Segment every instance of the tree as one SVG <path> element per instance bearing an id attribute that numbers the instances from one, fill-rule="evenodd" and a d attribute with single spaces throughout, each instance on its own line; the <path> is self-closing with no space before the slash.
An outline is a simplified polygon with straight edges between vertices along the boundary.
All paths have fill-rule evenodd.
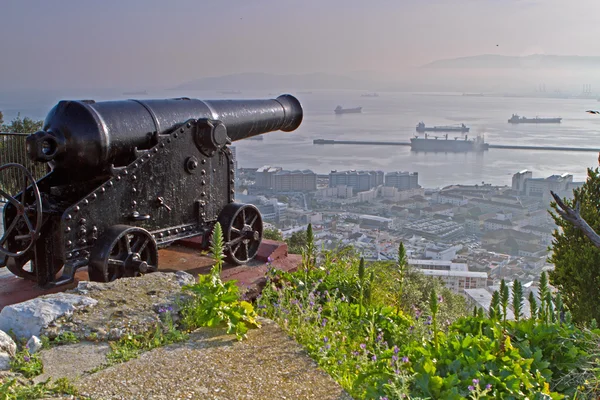
<path id="1" fill-rule="evenodd" d="M 303 249 L 307 246 L 307 231 L 297 231 L 292 234 L 291 237 L 286 240 L 288 247 L 288 252 L 291 254 L 301 254 Z"/>
<path id="2" fill-rule="evenodd" d="M 284 241 L 282 234 L 278 229 L 274 228 L 268 228 L 263 230 L 263 238 L 266 239 L 278 241 Z"/>
<path id="3" fill-rule="evenodd" d="M 3 114 L 1 110 L 0 113 L 0 128 L 2 128 L 4 122 L 3 119 Z"/>
<path id="4" fill-rule="evenodd" d="M 600 320 L 600 241 L 595 240 L 596 232 L 600 231 L 600 176 L 598 168 L 594 169 L 589 168 L 587 179 L 583 186 L 574 190 L 574 200 L 562 200 L 554 194 L 555 202 L 550 203 L 555 212 L 551 212 L 552 217 L 559 228 L 553 232 L 553 254 L 548 260 L 555 264 L 555 270 L 550 273 L 550 281 L 562 294 L 564 304 L 571 311 L 574 322 L 589 322 L 594 318 Z"/>
<path id="5" fill-rule="evenodd" d="M 41 120 L 36 121 L 28 117 L 21 119 L 20 112 L 17 117 L 9 124 L 2 126 L 2 130 L 9 132 L 20 133 L 33 133 L 42 129 L 43 121 Z M 0 112 L 0 125 L 2 122 L 2 116 Z"/>

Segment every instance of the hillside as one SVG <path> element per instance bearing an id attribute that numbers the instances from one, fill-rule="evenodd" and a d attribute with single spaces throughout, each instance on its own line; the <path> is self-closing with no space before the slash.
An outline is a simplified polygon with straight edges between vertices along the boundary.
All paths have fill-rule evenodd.
<path id="1" fill-rule="evenodd" d="M 494 69 L 535 69 L 539 68 L 546 69 L 577 69 L 600 68 L 600 57 L 594 56 L 573 56 L 551 55 L 542 55 L 538 54 L 520 57 L 516 56 L 508 56 L 487 54 L 449 59 L 436 60 L 421 67 L 425 69 L 483 69 L 487 68 Z"/>
<path id="2" fill-rule="evenodd" d="M 320 73 L 279 75 L 275 74 L 259 73 L 243 73 L 237 74 L 203 78 L 183 83 L 172 89 L 199 90 L 242 90 L 275 90 L 283 88 L 306 89 L 368 89 L 373 85 L 365 79 L 360 79 L 339 75 Z"/>

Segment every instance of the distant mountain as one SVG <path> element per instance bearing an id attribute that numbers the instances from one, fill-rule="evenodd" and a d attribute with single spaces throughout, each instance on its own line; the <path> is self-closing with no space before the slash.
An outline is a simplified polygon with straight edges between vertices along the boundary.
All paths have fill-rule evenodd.
<path id="1" fill-rule="evenodd" d="M 238 74 L 204 78 L 183 83 L 173 89 L 196 90 L 210 90 L 223 91 L 238 90 L 242 91 L 247 90 L 275 90 L 283 88 L 298 90 L 311 89 L 367 89 L 372 86 L 367 79 L 363 79 L 332 74 L 318 73 L 291 75 L 281 75 L 262 73 L 244 73 Z"/>
<path id="2" fill-rule="evenodd" d="M 600 57 L 596 56 L 572 56 L 550 55 L 537 55 L 532 55 L 519 57 L 515 56 L 489 55 L 482 55 L 448 59 L 438 60 L 422 66 L 422 68 L 429 69 L 483 69 L 487 68 L 508 69 L 577 69 L 600 68 Z"/>

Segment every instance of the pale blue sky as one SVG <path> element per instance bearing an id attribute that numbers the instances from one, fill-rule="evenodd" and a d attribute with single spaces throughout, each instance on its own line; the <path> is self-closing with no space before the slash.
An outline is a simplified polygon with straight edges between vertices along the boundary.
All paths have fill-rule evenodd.
<path id="1" fill-rule="evenodd" d="M 535 53 L 558 54 L 600 55 L 600 0 L 398 0 L 172 0 L 112 0 L 96 1 L 74 0 L 0 0 L 0 90 L 27 88 L 150 86 L 169 86 L 200 77 L 242 72 L 301 73 L 310 72 L 343 72 L 359 70 L 376 70 L 391 76 L 407 68 L 442 58 L 482 54 L 525 55 Z"/>

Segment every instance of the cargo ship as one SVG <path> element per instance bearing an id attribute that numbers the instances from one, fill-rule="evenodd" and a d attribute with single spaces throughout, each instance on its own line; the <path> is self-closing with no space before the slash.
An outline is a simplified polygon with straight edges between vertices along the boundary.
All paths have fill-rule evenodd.
<path id="1" fill-rule="evenodd" d="M 419 122 L 416 127 L 416 131 L 421 133 L 426 132 L 458 132 L 465 133 L 469 132 L 470 128 L 461 123 L 459 126 L 440 126 L 426 127 L 423 122 Z"/>
<path id="2" fill-rule="evenodd" d="M 484 138 L 478 136 L 474 139 L 469 139 L 466 134 L 464 138 L 456 137 L 453 139 L 449 139 L 447 134 L 440 138 L 436 136 L 432 138 L 425 134 L 424 139 L 417 136 L 410 139 L 411 149 L 412 151 L 435 152 L 481 152 L 489 149 L 489 144 L 484 142 Z"/>
<path id="3" fill-rule="evenodd" d="M 356 113 L 361 113 L 362 111 L 362 107 L 350 108 L 344 108 L 338 105 L 334 110 L 335 113 L 337 114 Z"/>
<path id="4" fill-rule="evenodd" d="M 515 114 L 513 114 L 509 120 L 508 118 L 508 122 L 511 123 L 515 124 L 522 123 L 560 123 L 562 119 L 563 118 L 541 118 L 537 117 L 533 118 L 520 117 L 519 115 Z"/>

